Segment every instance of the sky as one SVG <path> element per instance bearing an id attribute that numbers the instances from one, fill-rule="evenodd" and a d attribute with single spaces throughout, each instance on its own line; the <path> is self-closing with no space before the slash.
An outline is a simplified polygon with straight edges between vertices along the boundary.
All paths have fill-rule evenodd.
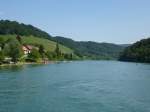
<path id="1" fill-rule="evenodd" d="M 133 43 L 141 39 L 146 38 L 150 36 L 150 0 L 0 0 L 0 19 L 5 19 L 14 20 L 23 23 L 27 24 L 31 24 L 47 32 L 53 36 L 62 36 L 66 37 L 71 38 L 78 41 L 87 41 L 106 42 L 120 44 L 128 44 Z"/>

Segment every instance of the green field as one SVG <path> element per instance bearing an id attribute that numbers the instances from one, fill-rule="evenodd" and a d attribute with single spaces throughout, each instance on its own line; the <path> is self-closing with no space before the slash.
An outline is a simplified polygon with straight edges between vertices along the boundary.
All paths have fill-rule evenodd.
<path id="1" fill-rule="evenodd" d="M 22 42 L 23 44 L 36 45 L 43 45 L 46 50 L 49 51 L 54 51 L 56 47 L 56 42 L 51 41 L 47 39 L 40 38 L 32 36 L 22 36 Z M 72 50 L 71 49 L 64 46 L 60 44 L 59 45 L 60 49 L 62 53 L 71 53 L 74 51 Z M 10 38 L 16 39 L 16 35 L 0 35 L 0 38 L 4 38 L 6 40 Z"/>

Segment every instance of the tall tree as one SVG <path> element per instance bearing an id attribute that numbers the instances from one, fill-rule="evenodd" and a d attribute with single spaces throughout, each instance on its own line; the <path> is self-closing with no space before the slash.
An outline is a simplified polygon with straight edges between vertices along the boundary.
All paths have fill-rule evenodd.
<path id="1" fill-rule="evenodd" d="M 5 58 L 4 55 L 3 51 L 0 51 L 0 64 L 4 59 Z"/>
<path id="2" fill-rule="evenodd" d="M 0 38 L 0 46 L 3 50 L 5 43 L 5 42 L 4 38 Z"/>
<path id="3" fill-rule="evenodd" d="M 5 47 L 4 46 L 4 51 L 5 55 L 6 55 L 12 58 L 12 61 L 16 63 L 23 54 L 23 50 L 22 52 L 21 46 L 18 41 L 16 41 L 12 39 L 11 39 L 9 40 L 8 40 Z"/>
<path id="4" fill-rule="evenodd" d="M 55 51 L 58 59 L 60 57 L 61 53 L 58 42 L 56 44 L 56 48 Z"/>
<path id="5" fill-rule="evenodd" d="M 42 57 L 43 58 L 44 58 L 44 54 L 45 52 L 44 47 L 45 46 L 41 45 L 39 47 L 39 52 Z"/>
<path id="6" fill-rule="evenodd" d="M 18 40 L 20 44 L 22 43 L 22 39 L 18 34 L 16 38 Z"/>

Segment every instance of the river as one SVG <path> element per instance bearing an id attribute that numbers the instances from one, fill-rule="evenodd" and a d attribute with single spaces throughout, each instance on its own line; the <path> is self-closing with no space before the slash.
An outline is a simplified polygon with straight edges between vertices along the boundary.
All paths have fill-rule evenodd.
<path id="1" fill-rule="evenodd" d="M 112 61 L 76 61 L 74 62 L 60 63 L 44 65 L 28 65 L 18 66 L 0 67 L 0 112 L 150 112 L 150 64 L 130 63 L 126 62 Z"/>

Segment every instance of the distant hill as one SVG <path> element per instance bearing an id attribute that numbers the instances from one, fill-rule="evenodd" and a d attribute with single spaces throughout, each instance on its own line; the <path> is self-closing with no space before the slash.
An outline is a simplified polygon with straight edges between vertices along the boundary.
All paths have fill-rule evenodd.
<path id="1" fill-rule="evenodd" d="M 132 44 L 117 44 L 120 46 L 124 47 L 128 47 Z"/>
<path id="2" fill-rule="evenodd" d="M 64 45 L 74 50 L 76 54 L 80 55 L 81 56 L 86 56 L 87 58 L 89 57 L 93 59 L 116 59 L 124 49 L 126 47 L 119 45 L 117 45 L 109 43 L 100 43 L 89 41 L 75 41 L 71 39 L 66 38 L 57 36 L 57 37 L 52 38 L 54 39 L 52 40 L 57 41 L 63 45 Z"/>
<path id="3" fill-rule="evenodd" d="M 139 41 L 128 47 L 127 47 L 121 55 L 120 58 L 121 61 L 125 61 L 140 62 L 150 62 L 150 38 L 146 39 L 144 39 Z"/>
<path id="4" fill-rule="evenodd" d="M 90 41 L 84 42 L 85 41 L 78 42 L 80 41 L 75 41 L 71 39 L 57 36 L 58 37 L 53 37 L 47 33 L 31 25 L 26 25 L 22 23 L 19 23 L 15 21 L 4 20 L 0 20 L 0 35 L 19 35 L 25 37 L 29 37 L 24 39 L 29 43 L 33 43 L 34 45 L 37 41 L 38 44 L 42 43 L 47 48 L 52 48 L 53 50 L 53 47 L 48 47 L 54 45 L 53 43 L 57 42 L 63 45 L 62 48 L 63 49 L 67 51 L 68 53 L 69 49 L 73 49 L 70 51 L 74 51 L 74 53 L 81 57 L 91 59 L 116 59 L 126 46 L 112 44 L 110 43 L 99 43 Z M 42 39 L 47 39 L 49 40 L 40 40 Z M 39 39 L 40 37 L 41 39 Z M 46 42 L 47 41 L 49 42 Z"/>

